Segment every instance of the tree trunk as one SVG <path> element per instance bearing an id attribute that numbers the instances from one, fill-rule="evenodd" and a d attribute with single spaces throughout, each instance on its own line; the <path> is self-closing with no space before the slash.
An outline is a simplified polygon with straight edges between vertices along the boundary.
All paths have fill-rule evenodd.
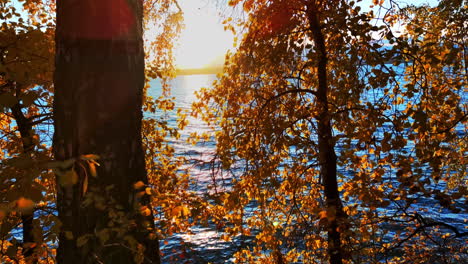
<path id="1" fill-rule="evenodd" d="M 149 205 L 149 197 L 138 195 L 134 185 L 140 181 L 147 184 L 144 155 L 141 143 L 142 97 L 144 82 L 144 54 L 142 36 L 142 0 L 58 0 L 57 5 L 56 53 L 54 120 L 55 129 L 53 150 L 56 159 L 63 161 L 74 159 L 74 164 L 64 170 L 75 170 L 79 178 L 70 184 L 58 184 L 57 204 L 59 217 L 62 225 L 56 262 L 65 264 L 82 263 L 135 263 L 143 257 L 145 263 L 159 263 L 159 245 L 154 233 L 154 222 L 152 213 L 146 216 L 140 214 L 140 206 Z M 100 157 L 96 177 L 92 177 L 93 172 L 86 161 L 80 160 L 81 155 L 96 154 Z M 57 174 L 57 182 L 63 182 L 64 175 Z M 83 243 L 85 237 L 89 238 Z"/>
<path id="2" fill-rule="evenodd" d="M 335 153 L 331 122 L 331 115 L 328 108 L 328 99 L 327 95 L 328 91 L 327 72 L 327 53 L 325 44 L 325 40 L 319 20 L 317 7 L 315 1 L 313 1 L 307 5 L 307 12 L 315 48 L 319 54 L 318 65 L 318 88 L 316 94 L 318 110 L 317 123 L 318 121 L 318 132 L 319 162 L 321 166 L 320 173 L 326 199 L 328 228 L 328 253 L 331 264 L 341 264 L 343 257 L 343 251 L 341 243 L 341 234 L 339 230 L 340 223 L 345 217 L 338 189 L 337 178 L 337 158 Z"/>
<path id="3" fill-rule="evenodd" d="M 34 145 L 31 133 L 32 133 L 32 126 L 31 121 L 27 119 L 23 113 L 21 108 L 20 103 L 17 103 L 11 107 L 11 111 L 19 130 L 22 141 L 23 148 L 23 152 L 28 155 L 31 155 L 31 153 L 34 149 Z M 23 250 L 22 252 L 28 263 L 37 263 L 38 260 L 36 256 L 34 256 L 34 248 L 30 246 L 35 242 L 33 231 L 34 209 L 29 212 L 24 212 L 21 214 L 23 241 Z M 20 94 L 17 94 L 18 99 Z"/>

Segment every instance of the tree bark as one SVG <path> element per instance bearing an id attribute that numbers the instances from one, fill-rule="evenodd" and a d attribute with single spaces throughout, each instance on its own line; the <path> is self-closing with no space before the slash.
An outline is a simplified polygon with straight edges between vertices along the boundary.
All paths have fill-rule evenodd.
<path id="1" fill-rule="evenodd" d="M 307 6 L 307 13 L 314 43 L 319 56 L 317 69 L 318 73 L 318 86 L 316 94 L 318 110 L 317 123 L 318 142 L 319 152 L 320 174 L 324 190 L 326 200 L 328 225 L 327 229 L 328 235 L 328 253 L 331 264 L 339 264 L 343 263 L 343 249 L 341 243 L 341 234 L 339 230 L 340 224 L 345 216 L 339 194 L 337 180 L 337 159 L 334 147 L 334 143 L 331 122 L 331 115 L 328 108 L 328 96 L 327 65 L 328 61 L 324 35 L 323 36 L 321 25 L 318 16 L 318 8 L 315 1 L 311 1 Z"/>
<path id="2" fill-rule="evenodd" d="M 55 130 L 53 148 L 55 159 L 63 161 L 74 159 L 72 167 L 78 174 L 78 181 L 71 186 L 58 184 L 57 203 L 59 218 L 62 223 L 56 262 L 65 264 L 84 263 L 135 263 L 137 257 L 144 258 L 144 263 L 160 263 L 159 254 L 159 244 L 154 235 L 154 222 L 152 213 L 146 216 L 140 214 L 140 206 L 149 206 L 149 197 L 137 195 L 134 184 L 140 181 L 147 184 L 144 155 L 141 142 L 142 100 L 144 81 L 144 54 L 142 36 L 142 0 L 58 0 L 57 7 L 56 53 L 54 116 Z M 80 161 L 80 155 L 97 154 L 100 158 L 96 177 L 92 177 L 86 162 Z M 83 246 L 77 247 L 77 239 L 87 235 L 91 238 Z M 143 252 L 128 240 L 129 236 L 145 247 Z M 59 183 L 62 176 L 56 175 Z M 115 220 L 115 215 L 123 216 Z"/>

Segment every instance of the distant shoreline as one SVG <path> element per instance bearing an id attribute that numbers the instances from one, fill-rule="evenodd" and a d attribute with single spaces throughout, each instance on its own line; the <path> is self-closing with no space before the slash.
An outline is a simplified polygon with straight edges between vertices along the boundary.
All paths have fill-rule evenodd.
<path id="1" fill-rule="evenodd" d="M 176 75 L 195 75 L 212 74 L 216 74 L 221 73 L 223 68 L 221 67 L 211 67 L 209 68 L 190 69 L 177 69 L 176 71 Z"/>

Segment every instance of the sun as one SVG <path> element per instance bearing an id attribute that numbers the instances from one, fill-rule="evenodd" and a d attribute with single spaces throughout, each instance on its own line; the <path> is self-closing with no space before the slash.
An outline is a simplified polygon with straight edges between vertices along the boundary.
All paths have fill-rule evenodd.
<path id="1" fill-rule="evenodd" d="M 179 2 L 184 12 L 185 28 L 181 34 L 179 41 L 179 45 L 176 49 L 175 53 L 176 57 L 176 67 L 180 69 L 196 69 L 214 66 L 221 66 L 226 52 L 232 47 L 233 39 L 232 33 L 225 32 L 221 20 L 213 7 L 209 7 L 206 1 L 198 0 L 186 0 Z"/>

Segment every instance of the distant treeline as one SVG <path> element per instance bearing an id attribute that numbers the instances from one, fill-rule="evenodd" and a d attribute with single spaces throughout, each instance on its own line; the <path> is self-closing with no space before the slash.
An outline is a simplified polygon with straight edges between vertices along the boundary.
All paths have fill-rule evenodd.
<path id="1" fill-rule="evenodd" d="M 218 67 L 201 68 L 195 69 L 177 69 L 176 74 L 177 75 L 191 75 L 210 74 L 214 74 L 221 73 L 222 71 L 222 67 L 220 66 Z"/>

